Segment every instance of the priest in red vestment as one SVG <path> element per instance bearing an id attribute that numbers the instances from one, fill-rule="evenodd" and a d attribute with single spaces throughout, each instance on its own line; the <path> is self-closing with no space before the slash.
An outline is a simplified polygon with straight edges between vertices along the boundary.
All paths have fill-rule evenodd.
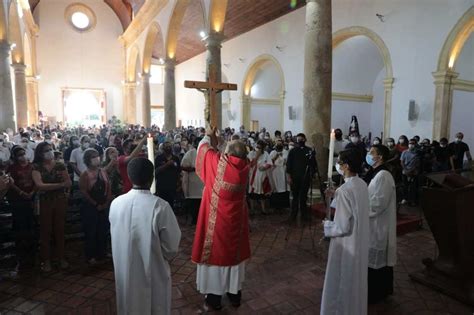
<path id="1" fill-rule="evenodd" d="M 234 140 L 228 143 L 224 155 L 217 150 L 218 141 L 216 128 L 209 130 L 199 145 L 196 162 L 196 172 L 205 185 L 201 202 L 192 253 L 192 261 L 197 264 L 197 289 L 206 296 L 205 300 L 206 306 L 216 310 L 221 309 L 221 296 L 226 293 L 231 303 L 234 307 L 240 306 L 242 283 L 244 279 L 245 267 L 245 261 L 250 258 L 249 229 L 248 210 L 246 200 L 246 189 L 249 173 L 249 163 L 246 157 L 247 151 L 244 143 L 238 140 Z"/>

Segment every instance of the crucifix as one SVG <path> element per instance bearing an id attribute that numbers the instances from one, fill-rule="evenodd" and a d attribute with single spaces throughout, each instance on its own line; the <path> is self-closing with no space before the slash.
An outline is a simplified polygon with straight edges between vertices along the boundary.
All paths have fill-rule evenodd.
<path id="1" fill-rule="evenodd" d="M 209 72 L 208 77 L 206 82 L 198 81 L 185 81 L 184 84 L 185 88 L 192 88 L 196 89 L 204 94 L 206 102 L 205 107 L 205 115 L 206 127 L 211 126 L 221 128 L 217 124 L 218 118 L 217 114 L 216 102 L 216 98 L 217 94 L 225 90 L 237 90 L 237 85 L 235 84 L 217 82 L 217 71 L 215 65 L 211 64 L 209 68 Z"/>

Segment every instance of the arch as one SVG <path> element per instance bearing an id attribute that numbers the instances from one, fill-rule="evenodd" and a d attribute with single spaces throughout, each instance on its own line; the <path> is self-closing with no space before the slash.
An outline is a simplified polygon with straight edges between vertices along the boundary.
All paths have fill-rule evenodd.
<path id="1" fill-rule="evenodd" d="M 280 75 L 281 82 L 280 91 L 280 119 L 281 117 L 280 125 L 283 129 L 284 111 L 285 80 L 283 69 L 277 59 L 273 56 L 268 54 L 263 54 L 254 59 L 246 71 L 242 85 L 242 121 L 244 126 L 249 130 L 250 126 L 250 108 L 252 101 L 251 92 L 251 88 L 253 84 L 258 71 L 265 63 L 269 62 L 273 64 L 277 69 Z"/>
<path id="2" fill-rule="evenodd" d="M 18 13 L 18 7 L 16 1 L 12 1 L 10 5 L 9 11 L 9 15 L 8 34 L 10 44 L 15 44 L 15 46 L 12 50 L 12 55 L 11 53 L 13 63 L 23 63 L 24 59 L 23 42 L 20 20 Z"/>
<path id="3" fill-rule="evenodd" d="M 6 13 L 5 7 L 7 3 L 4 1 L 3 0 L 0 4 L 0 40 L 5 40 L 8 38 L 7 25 L 7 21 L 5 11 Z"/>
<path id="4" fill-rule="evenodd" d="M 130 82 L 136 82 L 137 80 L 137 72 L 141 69 L 137 69 L 137 65 L 141 65 L 140 58 L 140 53 L 139 49 L 137 45 L 134 45 L 129 51 L 129 55 L 127 63 L 127 80 Z"/>
<path id="5" fill-rule="evenodd" d="M 225 21 L 228 2 L 228 0 L 211 0 L 209 19 L 209 31 L 215 32 L 218 33 L 223 32 Z"/>
<path id="6" fill-rule="evenodd" d="M 150 73 L 151 63 L 152 63 L 153 51 L 157 44 L 160 49 L 160 53 L 163 54 L 164 47 L 163 40 L 162 32 L 160 26 L 157 22 L 153 22 L 149 28 L 145 43 L 143 55 L 143 64 L 142 69 L 144 73 Z"/>
<path id="7" fill-rule="evenodd" d="M 352 26 L 337 31 L 333 34 L 332 43 L 332 48 L 333 50 L 344 41 L 355 36 L 366 36 L 375 44 L 382 56 L 386 73 L 385 79 L 383 80 L 384 86 L 384 124 L 383 128 L 384 132 L 384 137 L 390 137 L 391 114 L 392 94 L 394 78 L 393 77 L 393 68 L 390 53 L 386 45 L 380 36 L 373 31 L 365 27 L 359 26 Z"/>
<path id="8" fill-rule="evenodd" d="M 435 90 L 435 104 L 433 114 L 433 138 L 438 139 L 445 137 L 449 138 L 450 134 L 451 124 L 453 89 L 456 84 L 456 80 L 459 74 L 455 72 L 456 62 L 466 41 L 474 30 L 474 6 L 471 6 L 458 21 L 450 32 L 441 50 L 436 71 L 432 73 L 434 78 Z"/>
<path id="9" fill-rule="evenodd" d="M 460 54 L 465 43 L 471 34 L 474 30 L 474 6 L 466 11 L 464 15 L 460 18 L 449 34 L 441 50 L 438 62 L 438 66 L 437 71 L 441 71 L 454 70 L 456 61 Z"/>
<path id="10" fill-rule="evenodd" d="M 168 28 L 165 47 L 166 47 L 166 57 L 170 59 L 175 59 L 178 42 L 178 38 L 185 13 L 190 4 L 191 4 L 192 0 L 178 0 L 176 3 L 171 16 Z M 203 17 L 203 21 L 206 23 L 205 11 L 204 10 L 205 7 L 202 1 L 203 0 L 199 0 L 202 10 Z"/>

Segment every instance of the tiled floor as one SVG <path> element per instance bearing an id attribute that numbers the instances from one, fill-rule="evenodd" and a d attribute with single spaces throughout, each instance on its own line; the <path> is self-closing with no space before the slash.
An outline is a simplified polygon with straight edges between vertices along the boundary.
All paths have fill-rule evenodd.
<path id="1" fill-rule="evenodd" d="M 226 299 L 221 314 L 318 314 L 323 284 L 328 244 L 324 241 L 320 242 L 321 234 L 321 226 L 288 229 L 281 222 L 284 216 L 273 215 L 269 216 L 258 216 L 252 220 L 251 241 L 253 256 L 247 267 L 246 279 L 243 291 L 243 305 L 235 311 Z M 68 258 L 72 265 L 71 269 L 66 272 L 57 271 L 49 274 L 40 274 L 39 270 L 20 276 L 5 275 L 0 281 L 0 314 L 108 314 L 115 313 L 115 301 L 113 268 L 111 262 L 90 270 L 83 263 L 81 242 L 68 243 Z M 379 314 L 473 314 L 474 308 L 466 306 L 450 298 L 409 280 L 408 273 L 422 268 L 421 259 L 435 255 L 434 242 L 429 231 L 421 230 L 398 238 L 399 263 L 395 268 L 395 294 L 374 311 Z M 173 295 L 173 314 L 196 314 L 203 313 L 203 298 L 195 289 L 195 267 L 189 260 L 193 234 L 193 228 L 182 225 L 183 235 L 180 254 L 172 261 Z M 285 240 L 288 233 L 289 241 Z M 312 238 L 315 243 L 313 249 Z"/>

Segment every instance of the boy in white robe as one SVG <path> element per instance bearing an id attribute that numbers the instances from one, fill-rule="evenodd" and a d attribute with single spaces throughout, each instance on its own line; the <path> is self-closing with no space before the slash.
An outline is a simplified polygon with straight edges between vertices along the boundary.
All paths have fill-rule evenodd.
<path id="1" fill-rule="evenodd" d="M 144 158 L 135 158 L 129 162 L 127 169 L 128 175 L 133 185 L 133 189 L 117 198 L 111 203 L 109 218 L 111 225 L 112 249 L 115 274 L 117 309 L 117 314 L 171 314 L 171 274 L 168 262 L 177 254 L 181 233 L 175 216 L 169 204 L 162 199 L 150 193 L 154 170 L 153 165 L 150 161 Z"/>
<path id="2" fill-rule="evenodd" d="M 357 176 L 362 164 L 361 157 L 358 151 L 352 150 L 348 150 L 340 152 L 336 170 L 345 178 L 345 183 L 336 190 L 335 197 L 336 211 L 334 221 L 324 220 L 324 236 L 331 238 L 325 277 L 320 313 L 324 315 L 331 314 L 363 315 L 367 314 L 367 295 L 369 224 L 369 200 L 367 184 Z M 330 198 L 333 193 L 329 190 L 326 197 Z"/>

